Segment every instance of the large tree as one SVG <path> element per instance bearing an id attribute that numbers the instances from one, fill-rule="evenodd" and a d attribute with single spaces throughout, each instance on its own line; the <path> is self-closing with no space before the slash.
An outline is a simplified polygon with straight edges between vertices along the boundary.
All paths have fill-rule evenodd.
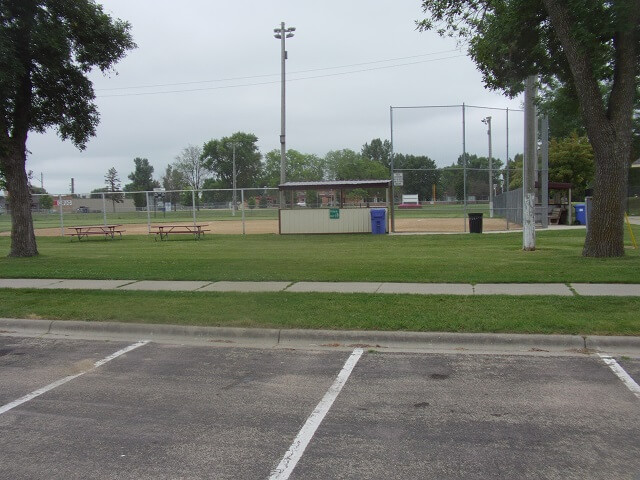
<path id="1" fill-rule="evenodd" d="M 390 168 L 391 151 L 391 144 L 389 140 L 382 141 L 379 137 L 371 141 L 371 143 L 365 143 L 361 150 L 361 155 L 367 159 L 376 161 L 388 168 Z"/>
<path id="2" fill-rule="evenodd" d="M 159 181 L 153 179 L 154 167 L 149 163 L 148 159 L 138 157 L 134 159 L 135 170 L 127 176 L 132 181 L 124 187 L 125 192 L 138 192 L 133 194 L 134 203 L 135 207 L 140 208 L 147 206 L 146 194 L 141 192 L 147 192 L 160 187 Z"/>
<path id="3" fill-rule="evenodd" d="M 326 154 L 325 160 L 327 171 L 327 176 L 329 180 L 351 180 L 388 179 L 390 174 L 388 169 L 376 160 L 371 160 L 352 150 L 348 149 L 331 151 Z"/>
<path id="4" fill-rule="evenodd" d="M 105 182 L 106 186 L 105 193 L 109 193 L 108 197 L 112 202 L 112 206 L 114 214 L 116 211 L 116 203 L 124 203 L 124 196 L 121 189 L 121 181 L 118 173 L 115 167 L 111 167 L 107 172 L 105 176 Z"/>
<path id="5" fill-rule="evenodd" d="M 198 191 L 202 188 L 206 170 L 202 155 L 202 147 L 190 145 L 188 147 L 184 148 L 180 155 L 176 156 L 173 166 L 175 170 L 181 174 L 187 185 L 190 189 Z"/>
<path id="6" fill-rule="evenodd" d="M 0 0 L 0 105 L 0 169 L 6 177 L 6 187 L 11 199 L 12 230 L 10 256 L 28 257 L 38 254 L 33 227 L 28 180 L 25 167 L 27 154 L 27 137 L 30 132 L 43 132 L 54 126 L 63 140 L 71 140 L 76 147 L 83 149 L 88 139 L 94 135 L 99 118 L 92 83 L 85 75 L 95 67 L 105 73 L 134 46 L 128 23 L 110 17 L 93 0 Z"/>
<path id="7" fill-rule="evenodd" d="M 162 187 L 166 190 L 165 197 L 165 201 L 169 201 L 174 206 L 180 202 L 180 190 L 184 190 L 187 185 L 187 181 L 181 172 L 170 164 L 166 166 L 165 174 L 161 177 Z"/>
<path id="8" fill-rule="evenodd" d="M 258 138 L 253 134 L 241 132 L 236 132 L 230 136 L 219 139 L 213 139 L 204 144 L 202 151 L 202 157 L 205 167 L 213 173 L 216 180 L 221 180 L 228 189 L 233 187 L 233 152 L 235 144 L 236 182 L 237 188 L 248 188 L 256 186 L 262 174 L 261 155 L 257 146 Z"/>
<path id="9" fill-rule="evenodd" d="M 593 208 L 583 252 L 584 256 L 609 257 L 624 255 L 623 234 L 623 218 L 627 186 L 628 164 L 631 152 L 633 103 L 638 83 L 640 59 L 640 0 L 585 1 L 581 0 L 422 0 L 423 9 L 430 17 L 418 23 L 421 30 L 439 26 L 440 33 L 458 36 L 468 42 L 469 53 L 480 70 L 488 87 L 502 90 L 512 96 L 522 92 L 526 76 L 537 75 L 542 85 L 561 84 L 577 99 L 587 134 L 594 151 L 595 175 Z"/>
<path id="10" fill-rule="evenodd" d="M 305 154 L 289 148 L 286 153 L 286 177 L 287 181 L 321 181 L 324 177 L 324 159 L 321 158 L 314 154 Z M 280 150 L 272 150 L 265 155 L 263 171 L 263 177 L 262 186 L 277 187 L 280 182 L 280 167 L 281 157 Z"/>

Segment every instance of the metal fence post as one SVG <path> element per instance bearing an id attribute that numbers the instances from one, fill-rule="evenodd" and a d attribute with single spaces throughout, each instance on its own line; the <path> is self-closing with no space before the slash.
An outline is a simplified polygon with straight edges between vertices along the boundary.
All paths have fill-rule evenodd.
<path id="1" fill-rule="evenodd" d="M 62 199 L 62 195 L 58 195 L 58 203 L 60 216 L 61 236 L 64 236 L 64 229 L 63 212 Z"/>
<path id="2" fill-rule="evenodd" d="M 196 225 L 196 217 L 195 190 L 193 190 L 191 191 L 192 195 L 192 206 L 193 220 L 193 224 Z"/>
<path id="3" fill-rule="evenodd" d="M 148 192 L 145 192 L 146 204 L 147 212 L 148 232 L 150 235 L 151 231 L 151 223 L 149 197 Z"/>
<path id="4" fill-rule="evenodd" d="M 240 189 L 241 195 L 241 203 L 242 223 L 242 234 L 245 235 L 245 215 L 244 196 L 244 189 Z"/>
<path id="5" fill-rule="evenodd" d="M 105 199 L 105 195 L 104 191 L 101 195 L 102 197 L 102 201 L 103 219 L 104 225 L 107 225 L 106 205 Z"/>
<path id="6" fill-rule="evenodd" d="M 463 101 L 462 108 L 462 135 L 463 157 L 463 203 L 464 207 L 463 220 L 463 227 L 465 234 L 467 231 L 467 224 L 466 220 L 467 216 L 467 193 L 466 189 L 467 185 L 467 167 L 466 144 L 466 106 Z"/>

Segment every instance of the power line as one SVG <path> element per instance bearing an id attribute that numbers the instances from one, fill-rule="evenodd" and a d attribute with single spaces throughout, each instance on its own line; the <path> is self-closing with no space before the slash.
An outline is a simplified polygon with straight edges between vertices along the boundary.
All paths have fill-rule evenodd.
<path id="1" fill-rule="evenodd" d="M 280 83 L 279 79 L 271 81 L 250 83 L 210 87 L 206 87 L 191 89 L 170 90 L 157 92 L 146 92 L 100 95 L 96 98 L 140 96 L 181 93 L 215 90 L 273 84 Z M 361 69 L 344 72 L 339 72 L 327 74 L 291 79 L 286 82 L 291 82 L 314 79 L 347 75 L 364 72 L 387 69 L 405 66 L 427 63 L 467 56 L 464 54 L 451 56 L 406 63 Z M 344 67 L 330 67 L 333 68 L 346 68 Z M 195 83 L 208 83 L 206 82 L 192 82 Z M 246 78 L 258 78 L 258 76 Z M 139 89 L 144 87 L 135 87 Z M 316 71 L 324 69 L 316 69 Z"/>
<path id="2" fill-rule="evenodd" d="M 217 83 L 238 80 L 246 80 L 258 78 L 272 77 L 279 76 L 280 72 L 275 74 L 266 74 L 246 76 L 232 77 L 209 80 L 183 82 L 159 84 L 143 85 L 127 87 L 120 87 L 97 89 L 95 91 L 108 91 L 127 90 L 149 88 L 156 88 L 173 86 L 190 85 L 206 83 Z M 291 74 L 296 74 L 345 68 L 395 61 L 437 55 L 459 51 L 458 49 L 451 49 L 442 51 L 410 56 L 387 59 L 336 66 L 296 71 L 289 72 Z"/>

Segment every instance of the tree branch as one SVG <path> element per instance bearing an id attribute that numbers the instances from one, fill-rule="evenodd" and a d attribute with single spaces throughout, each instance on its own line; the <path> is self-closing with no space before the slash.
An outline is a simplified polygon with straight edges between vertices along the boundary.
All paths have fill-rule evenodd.
<path id="1" fill-rule="evenodd" d="M 542 0 L 548 13 L 557 36 L 565 53 L 572 74 L 584 121 L 589 132 L 596 132 L 603 126 L 611 126 L 603 102 L 602 97 L 592 64 L 586 51 L 582 49 L 572 33 L 573 19 L 566 4 L 561 0 Z M 613 134 L 612 127 L 608 134 Z"/>

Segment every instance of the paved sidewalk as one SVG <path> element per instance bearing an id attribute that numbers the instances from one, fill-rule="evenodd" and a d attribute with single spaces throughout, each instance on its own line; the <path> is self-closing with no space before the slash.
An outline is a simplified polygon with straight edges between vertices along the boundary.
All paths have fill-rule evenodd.
<path id="1" fill-rule="evenodd" d="M 306 292 L 339 293 L 402 294 L 431 295 L 540 295 L 563 296 L 625 296 L 640 297 L 640 284 L 536 283 L 471 284 L 453 283 L 405 283 L 383 282 L 271 282 L 223 281 L 217 282 L 197 281 L 103 280 L 53 279 L 0 279 L 0 288 L 66 289 L 107 290 L 183 291 L 214 292 Z"/>

